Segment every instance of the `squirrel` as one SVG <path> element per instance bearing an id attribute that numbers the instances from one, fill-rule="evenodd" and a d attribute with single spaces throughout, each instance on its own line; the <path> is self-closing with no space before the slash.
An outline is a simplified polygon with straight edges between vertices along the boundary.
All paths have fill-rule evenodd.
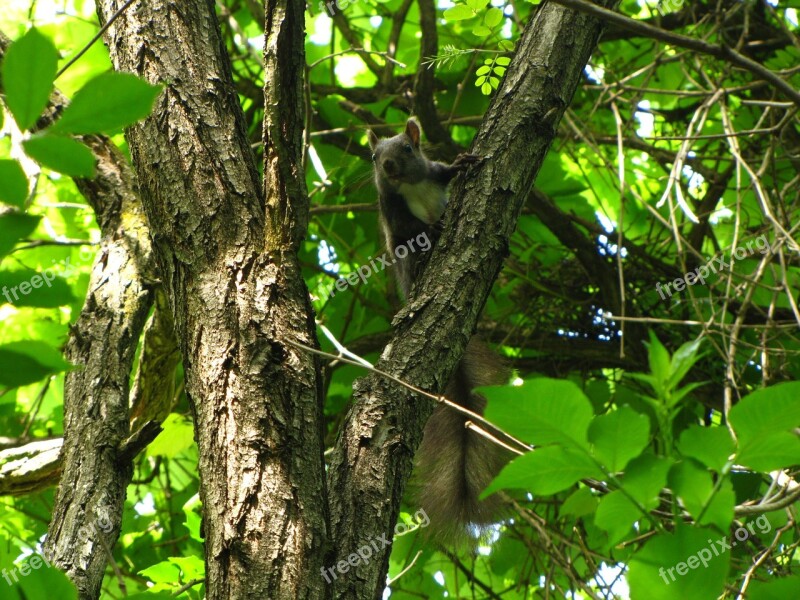
<path id="1" fill-rule="evenodd" d="M 464 427 L 468 417 L 439 403 L 427 422 L 421 443 L 415 456 L 415 471 L 419 489 L 415 499 L 431 520 L 427 537 L 447 545 L 459 546 L 468 541 L 470 529 L 480 532 L 496 520 L 500 506 L 496 495 L 482 501 L 477 499 L 509 458 L 503 450 L 482 436 Z M 431 237 L 434 244 L 438 240 L 442 218 L 448 199 L 447 186 L 456 175 L 481 159 L 471 154 L 460 154 L 451 165 L 427 159 L 420 147 L 421 131 L 417 121 L 410 117 L 402 134 L 380 140 L 372 130 L 368 133 L 379 199 L 380 223 L 390 251 L 397 256 L 396 248 L 405 244 L 413 249 L 413 239 L 423 234 Z M 485 345 L 473 338 L 468 344 L 454 375 L 446 387 L 445 397 L 474 412 L 482 414 L 486 400 L 472 391 L 475 387 L 507 383 L 509 371 Z M 413 282 L 418 275 L 419 255 L 412 251 L 394 263 L 395 277 L 406 300 Z"/>
<path id="2" fill-rule="evenodd" d="M 381 224 L 389 249 L 397 257 L 396 248 L 400 246 L 414 247 L 409 241 L 423 234 L 432 237 L 434 243 L 439 237 L 439 220 L 444 212 L 447 201 L 447 186 L 458 173 L 481 159 L 471 154 L 460 154 L 451 165 L 428 160 L 420 148 L 421 129 L 417 121 L 410 117 L 403 134 L 380 140 L 372 130 L 368 131 L 369 144 L 373 152 L 372 159 L 374 166 L 376 186 L 378 190 Z M 419 255 L 412 251 L 395 262 L 395 274 L 403 294 L 407 298 L 417 270 Z"/>

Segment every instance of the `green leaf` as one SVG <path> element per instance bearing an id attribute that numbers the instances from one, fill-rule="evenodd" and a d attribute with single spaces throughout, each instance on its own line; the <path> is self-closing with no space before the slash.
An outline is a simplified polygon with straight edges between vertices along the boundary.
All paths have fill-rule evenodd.
<path id="1" fill-rule="evenodd" d="M 683 456 L 694 458 L 717 472 L 722 472 L 734 451 L 734 443 L 728 430 L 724 427 L 704 427 L 693 424 L 681 434 L 678 444 L 678 449 Z"/>
<path id="2" fill-rule="evenodd" d="M 20 208 L 23 206 L 28 194 L 28 181 L 24 171 L 17 160 L 3 159 L 0 163 L 0 201 Z"/>
<path id="3" fill-rule="evenodd" d="M 201 524 L 202 519 L 200 514 L 202 507 L 199 496 L 195 495 L 183 505 L 182 509 L 186 517 L 184 524 L 189 531 L 189 534 L 191 538 L 198 542 L 203 543 L 203 539 L 201 536 Z"/>
<path id="4" fill-rule="evenodd" d="M 627 465 L 630 460 L 639 455 L 647 445 L 650 437 L 649 420 L 647 416 L 639 414 L 626 405 L 616 411 L 603 416 L 595 417 L 589 428 L 588 439 L 592 443 L 595 457 L 612 473 L 620 471 Z"/>
<path id="5" fill-rule="evenodd" d="M 55 373 L 66 371 L 71 369 L 72 365 L 65 360 L 60 350 L 42 341 L 32 340 L 22 340 L 5 344 L 3 348 L 29 356 Z"/>
<path id="6" fill-rule="evenodd" d="M 481 11 L 488 4 L 487 0 L 466 0 L 466 4 L 475 11 Z"/>
<path id="7" fill-rule="evenodd" d="M 484 22 L 487 27 L 491 29 L 498 25 L 502 21 L 503 17 L 503 12 L 498 8 L 494 7 L 489 9 L 486 13 L 484 17 Z"/>
<path id="8" fill-rule="evenodd" d="M 44 561 L 44 557 L 35 553 L 23 560 L 31 569 L 26 577 L 19 577 L 19 586 L 28 600 L 55 598 L 59 600 L 77 600 L 78 594 L 76 589 L 67 576 L 57 569 L 49 566 Z"/>
<path id="9" fill-rule="evenodd" d="M 580 487 L 564 501 L 559 511 L 559 515 L 571 515 L 577 517 L 581 517 L 596 512 L 600 499 L 594 494 L 590 488 L 586 487 Z"/>
<path id="10" fill-rule="evenodd" d="M 71 138 L 54 135 L 43 134 L 34 136 L 22 143 L 25 151 L 29 156 L 45 167 L 69 176 L 90 178 L 94 176 L 95 157 L 85 145 Z"/>
<path id="11" fill-rule="evenodd" d="M 580 480 L 589 477 L 602 477 L 602 473 L 596 467 L 589 457 L 579 453 L 570 452 L 558 446 L 551 446 L 538 449 L 516 458 L 506 466 L 482 495 L 483 498 L 500 489 L 523 489 L 536 495 L 550 495 L 569 488 Z"/>
<path id="12" fill-rule="evenodd" d="M 479 37 L 486 37 L 491 35 L 491 30 L 483 25 L 476 25 L 472 30 L 473 34 Z"/>
<path id="13" fill-rule="evenodd" d="M 588 450 L 587 433 L 593 414 L 591 403 L 578 386 L 571 381 L 545 378 L 525 380 L 521 386 L 509 386 L 485 388 L 480 388 L 489 401 L 486 413 L 487 418 L 507 432 L 529 443 L 541 445 L 555 442 Z"/>
<path id="14" fill-rule="evenodd" d="M 753 581 L 747 590 L 747 600 L 783 600 L 800 597 L 800 575 L 793 575 L 793 576 L 765 581 Z"/>
<path id="15" fill-rule="evenodd" d="M 444 18 L 448 21 L 458 21 L 473 18 L 476 14 L 474 10 L 465 5 L 458 5 L 445 10 L 443 14 Z"/>
<path id="16" fill-rule="evenodd" d="M 193 429 L 192 423 L 180 415 L 173 413 L 168 416 L 162 424 L 163 430 L 147 448 L 147 456 L 164 456 L 170 458 L 174 458 L 194 444 Z"/>
<path id="17" fill-rule="evenodd" d="M 654 378 L 657 385 L 656 390 L 662 391 L 669 378 L 670 370 L 670 356 L 666 349 L 661 343 L 652 330 L 649 332 L 650 338 L 650 342 L 645 344 L 648 350 L 648 355 L 650 370 Z"/>
<path id="18" fill-rule="evenodd" d="M 158 86 L 153 86 L 128 73 L 105 73 L 94 78 L 81 88 L 75 95 L 71 103 L 65 110 L 62 116 L 51 129 L 55 132 L 77 134 L 102 133 L 112 133 L 132 124 L 147 116 L 151 112 L 155 99 L 162 89 Z"/>
<path id="19" fill-rule="evenodd" d="M 691 458 L 674 464 L 671 469 L 668 477 L 669 485 L 680 501 L 684 508 L 696 519 L 699 515 L 706 502 L 710 499 L 713 488 L 712 476 L 706 469 L 699 466 Z"/>
<path id="20" fill-rule="evenodd" d="M 476 87 L 480 87 L 481 86 L 485 83 L 486 79 L 487 78 L 483 76 L 476 78 L 476 84 L 475 82 Z"/>
<path id="21" fill-rule="evenodd" d="M 646 598 L 650 600 L 672 600 L 683 598 L 698 600 L 705 599 L 716 599 L 722 593 L 730 561 L 730 553 L 719 549 L 715 541 L 721 536 L 712 530 L 685 526 L 679 523 L 675 533 L 659 535 L 649 540 L 642 549 L 629 560 L 628 579 L 632 598 Z"/>
<path id="22" fill-rule="evenodd" d="M 758 471 L 769 471 L 783 468 L 793 465 L 800 464 L 800 439 L 793 433 L 782 431 L 776 431 L 772 435 L 757 438 L 749 441 L 745 444 L 741 444 L 736 456 L 737 463 Z"/>
<path id="23" fill-rule="evenodd" d="M 503 66 L 508 66 L 512 60 L 508 57 L 500 57 L 495 60 L 496 64 Z M 507 42 L 507 40 L 503 40 L 500 45 L 503 45 L 503 42 Z M 513 50 L 513 44 L 509 44 L 511 45 L 511 50 Z"/>
<path id="24" fill-rule="evenodd" d="M 20 129 L 27 130 L 34 124 L 48 103 L 57 70 L 58 53 L 52 42 L 35 28 L 31 28 L 27 33 L 10 46 L 3 63 L 2 76 L 6 97 L 6 104 L 13 115 Z"/>
<path id="25" fill-rule="evenodd" d="M 490 67 L 486 65 L 481 65 L 476 71 L 476 75 L 481 76 L 479 75 L 484 75 L 488 74 L 491 70 L 491 67 Z"/>
<path id="26" fill-rule="evenodd" d="M 0 304 L 9 303 L 18 306 L 24 306 L 44 308 L 55 308 L 73 303 L 75 298 L 70 287 L 64 278 L 56 276 L 52 269 L 46 269 L 40 273 L 32 270 L 0 271 Z"/>
<path id="27" fill-rule="evenodd" d="M 66 370 L 70 366 L 61 359 L 62 366 L 55 365 L 53 358 L 54 349 L 42 342 L 17 342 L 0 346 L 0 363 L 3 367 L 0 371 L 0 386 L 14 388 L 37 382 L 50 375 Z M 41 351 L 41 356 L 36 350 Z"/>
<path id="28" fill-rule="evenodd" d="M 493 69 L 494 73 L 500 77 L 501 77 L 505 74 L 506 70 L 504 67 L 494 67 Z"/>
<path id="29" fill-rule="evenodd" d="M 623 539 L 633 531 L 633 524 L 642 517 L 641 512 L 621 491 L 617 490 L 606 495 L 601 499 L 595 517 L 595 524 L 609 534 L 609 544 L 615 544 Z"/>
<path id="30" fill-rule="evenodd" d="M 788 382 L 755 391 L 744 398 L 731 409 L 729 418 L 740 442 L 767 435 L 772 431 L 778 430 L 787 431 L 800 426 L 800 402 L 797 401 L 800 396 L 800 382 Z"/>
<path id="31" fill-rule="evenodd" d="M 138 572 L 139 574 L 149 579 L 155 583 L 164 583 L 168 584 L 180 581 L 180 568 L 175 564 L 167 560 L 155 564 Z"/>
<path id="32" fill-rule="evenodd" d="M 800 395 L 800 382 L 788 382 L 752 392 L 731 409 L 729 419 L 738 439 L 737 462 L 757 470 L 773 470 L 787 465 L 800 463 L 800 440 L 790 431 L 800 426 L 800 404 L 797 400 Z"/>
<path id="33" fill-rule="evenodd" d="M 685 376 L 698 359 L 697 353 L 702 341 L 702 337 L 698 339 L 684 344 L 672 355 L 670 366 L 669 387 L 672 388 L 676 387 Z"/>
<path id="34" fill-rule="evenodd" d="M 648 454 L 638 457 L 629 463 L 622 478 L 622 487 L 638 502 L 649 510 L 658 505 L 660 492 L 665 486 L 669 469 L 673 463 L 669 459 Z"/>
<path id="35" fill-rule="evenodd" d="M 713 496 L 705 511 L 705 513 L 699 520 L 699 525 L 715 525 L 721 531 L 728 531 L 734 517 L 734 508 L 736 504 L 736 495 L 733 488 L 733 485 L 729 477 L 726 477 L 719 485 L 717 491 Z"/>
<path id="36" fill-rule="evenodd" d="M 41 217 L 28 215 L 15 212 L 8 212 L 0 215 L 0 258 L 9 253 L 14 247 L 18 241 L 29 236 L 37 227 Z"/>
<path id="37" fill-rule="evenodd" d="M 695 382 L 687 385 L 677 390 L 673 391 L 671 398 L 671 405 L 674 406 L 678 405 L 685 396 L 693 391 L 698 388 L 706 384 L 706 382 Z"/>
<path id="38" fill-rule="evenodd" d="M 177 565 L 181 570 L 181 580 L 190 580 L 197 579 L 203 576 L 205 573 L 204 563 L 202 559 L 196 556 L 188 556 L 186 557 L 172 557 L 168 558 L 169 561 Z"/>

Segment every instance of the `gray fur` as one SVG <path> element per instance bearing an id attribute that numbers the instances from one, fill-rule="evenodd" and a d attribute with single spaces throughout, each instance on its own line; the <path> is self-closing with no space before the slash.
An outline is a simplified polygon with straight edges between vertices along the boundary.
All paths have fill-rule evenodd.
<path id="1" fill-rule="evenodd" d="M 478 496 L 500 470 L 508 458 L 499 447 L 464 427 L 467 418 L 446 406 L 437 406 L 426 425 L 423 440 L 416 454 L 416 501 L 431 519 L 426 532 L 433 541 L 455 547 L 469 540 L 468 534 L 471 526 L 481 530 L 498 519 L 499 503 L 496 495 L 479 503 Z M 476 161 L 477 157 L 462 154 L 452 166 L 428 160 L 421 151 L 419 124 L 410 118 L 404 132 L 391 138 L 380 140 L 371 130 L 368 135 L 373 154 L 376 185 L 378 189 L 382 228 L 391 251 L 423 231 L 435 242 L 438 238 L 437 225 L 447 203 L 447 185 L 457 172 Z M 499 359 L 484 345 L 474 339 L 469 343 L 445 394 L 447 398 L 479 414 L 483 412 L 485 399 L 472 391 L 475 387 L 506 383 L 509 373 Z M 417 274 L 417 254 L 410 254 L 406 259 L 396 262 L 394 273 L 404 294 L 407 298 Z"/>
<path id="2" fill-rule="evenodd" d="M 438 405 L 426 425 L 422 442 L 416 454 L 416 500 L 430 518 L 430 526 L 426 532 L 431 540 L 449 546 L 470 546 L 475 544 L 475 539 L 470 537 L 470 527 L 478 534 L 484 533 L 486 526 L 498 521 L 502 508 L 497 494 L 479 502 L 478 497 L 499 472 L 510 457 L 500 447 L 464 426 L 468 418 L 445 406 Z M 445 397 L 481 415 L 486 403 L 483 397 L 471 391 L 476 387 L 507 383 L 509 372 L 497 357 L 483 344 L 473 338 L 468 345 L 456 373 L 446 389 Z"/>

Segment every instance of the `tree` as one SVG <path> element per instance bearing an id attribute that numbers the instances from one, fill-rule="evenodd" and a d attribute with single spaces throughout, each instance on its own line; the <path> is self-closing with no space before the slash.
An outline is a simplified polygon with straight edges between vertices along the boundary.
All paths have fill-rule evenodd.
<path id="1" fill-rule="evenodd" d="M 0 456 L 0 489 L 9 495 L 9 569 L 17 548 L 31 547 L 50 522 L 41 555 L 65 571 L 82 598 L 172 594 L 195 598 L 379 598 L 388 585 L 395 597 L 531 597 L 541 585 L 551 593 L 621 596 L 648 598 L 789 597 L 798 589 L 795 467 L 800 461 L 796 336 L 798 122 L 796 11 L 764 4 L 661 6 L 661 16 L 628 2 L 618 12 L 577 0 L 535 7 L 467 2 L 441 12 L 430 0 L 305 6 L 298 2 L 126 4 L 102 0 L 96 5 L 113 71 L 139 76 L 103 75 L 101 62 L 67 80 L 72 102 L 51 91 L 58 57 L 46 36 L 15 24 L 16 44 L 0 37 L 7 124 L 21 131 L 27 157 L 0 162 L 4 178 L 0 282 L 19 293 L 8 300 L 0 354 L 7 440 Z M 487 491 L 501 495 L 508 509 L 484 557 L 439 546 L 418 526 L 412 535 L 394 535 L 417 509 L 405 488 L 426 419 L 477 327 L 517 369 L 517 384 L 487 391 L 489 419 L 513 437 L 506 442 L 517 455 Z M 453 186 L 442 235 L 402 310 L 388 276 L 361 268 L 382 252 L 369 173 L 366 127 L 388 134 L 412 112 L 417 115 L 437 157 L 449 160 L 467 146 L 486 160 Z M 46 262 L 72 256 L 98 234 L 95 262 L 44 285 Z M 36 555 L 20 565 L 15 588 L 28 599 L 64 581 L 32 564 Z M 76 189 L 87 199 L 97 225 L 74 217 Z M 350 359 L 380 357 L 363 380 Z M 30 158 L 75 180 L 35 174 Z M 84 46 L 82 31 L 58 44 Z M 263 60 L 253 48 L 263 30 Z M 351 288 L 331 293 L 345 276 Z"/>

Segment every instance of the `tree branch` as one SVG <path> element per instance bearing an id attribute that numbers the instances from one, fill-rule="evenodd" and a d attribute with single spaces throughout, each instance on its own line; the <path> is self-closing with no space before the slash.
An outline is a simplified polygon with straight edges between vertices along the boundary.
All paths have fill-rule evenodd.
<path id="1" fill-rule="evenodd" d="M 438 52 L 438 35 L 436 27 L 436 8 L 433 0 L 418 0 L 420 13 L 420 27 L 422 36 L 420 44 L 420 57 L 415 84 L 414 110 L 430 143 L 443 146 L 445 157 L 451 162 L 462 149 L 453 140 L 450 134 L 437 117 L 437 112 L 434 98 L 435 82 L 435 72 L 432 65 L 425 66 L 425 58 L 435 56 Z"/>
<path id="2" fill-rule="evenodd" d="M 765 67 L 731 48 L 726 46 L 712 44 L 684 35 L 666 31 L 662 29 L 630 18 L 598 5 L 582 0 L 554 0 L 555 2 L 571 9 L 595 16 L 625 29 L 672 45 L 719 58 L 748 71 L 756 77 L 770 83 L 800 108 L 800 93 L 778 75 Z"/>
<path id="3" fill-rule="evenodd" d="M 132 467 L 130 459 L 120 460 L 117 450 L 129 431 L 128 395 L 130 374 L 137 342 L 152 301 L 150 287 L 156 278 L 148 230 L 129 166 L 124 156 L 106 137 L 85 135 L 81 140 L 88 145 L 97 159 L 97 176 L 93 179 L 76 179 L 75 183 L 94 210 L 102 237 L 91 272 L 87 296 L 79 317 L 72 327 L 65 354 L 70 363 L 80 366 L 66 374 L 64 390 L 64 441 L 59 459 L 61 474 L 45 548 L 54 563 L 64 570 L 79 590 L 82 598 L 98 598 L 107 560 L 106 548 L 113 548 L 119 534 L 127 486 L 131 481 Z M 51 125 L 68 103 L 59 92 L 54 92 L 45 113 L 36 124 L 39 129 Z M 8 47 L 10 41 L 0 32 L 0 59 Z M 85 527 L 101 518 L 109 527 Z M 42 472 L 48 473 L 51 463 L 46 461 Z M 45 485 L 40 473 L 39 484 Z"/>

